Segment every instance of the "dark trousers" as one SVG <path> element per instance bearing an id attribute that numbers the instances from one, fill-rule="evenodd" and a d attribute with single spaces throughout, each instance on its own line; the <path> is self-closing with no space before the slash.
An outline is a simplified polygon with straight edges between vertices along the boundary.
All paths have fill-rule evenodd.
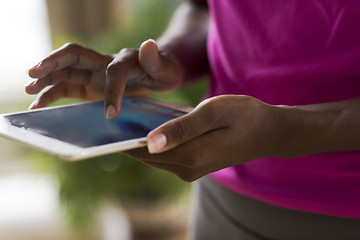
<path id="1" fill-rule="evenodd" d="M 327 216 L 323 215 L 287 209 L 275 206 L 250 198 L 235 193 L 219 184 L 208 177 L 204 177 L 195 184 L 194 191 L 193 207 L 190 230 L 190 240 L 248 240 L 271 239 L 302 240 L 312 239 L 315 240 L 360 240 L 360 219 L 351 219 Z"/>

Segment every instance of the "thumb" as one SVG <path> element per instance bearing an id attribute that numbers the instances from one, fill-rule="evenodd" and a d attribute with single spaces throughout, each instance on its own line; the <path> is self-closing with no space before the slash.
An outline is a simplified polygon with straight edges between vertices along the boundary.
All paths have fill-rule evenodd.
<path id="1" fill-rule="evenodd" d="M 150 39 L 144 42 L 143 42 L 139 49 L 139 62 L 142 67 L 147 74 L 153 79 L 151 89 L 154 90 L 170 90 L 180 85 L 182 81 L 183 74 L 181 69 L 176 61 L 163 53 L 159 51 L 158 46 L 155 40 Z"/>
<path id="2" fill-rule="evenodd" d="M 150 74 L 153 73 L 160 71 L 162 63 L 161 62 L 161 57 L 159 53 L 157 44 L 155 40 L 151 39 L 148 40 L 142 43 L 139 49 L 139 61 L 141 65 L 146 72 Z"/>
<path id="3" fill-rule="evenodd" d="M 218 119 L 220 118 L 212 116 L 214 113 L 207 107 L 199 107 L 201 108 L 196 108 L 190 113 L 165 123 L 156 129 L 150 132 L 147 137 L 147 143 L 148 149 L 150 153 L 159 153 L 167 151 L 187 142 L 208 132 L 225 127 Z"/>

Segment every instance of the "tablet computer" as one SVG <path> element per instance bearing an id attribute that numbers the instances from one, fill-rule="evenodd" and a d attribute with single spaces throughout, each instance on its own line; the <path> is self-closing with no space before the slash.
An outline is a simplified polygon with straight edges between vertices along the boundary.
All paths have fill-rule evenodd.
<path id="1" fill-rule="evenodd" d="M 191 111 L 193 108 L 185 106 L 144 97 L 128 97 L 123 99 L 121 114 L 116 120 L 106 120 L 104 113 L 104 102 L 91 102 L 55 107 L 50 107 L 39 109 L 0 115 L 0 135 L 66 160 L 78 160 L 127 150 L 139 147 L 146 146 L 146 135 L 152 130 L 164 123 L 170 120 L 181 116 Z"/>

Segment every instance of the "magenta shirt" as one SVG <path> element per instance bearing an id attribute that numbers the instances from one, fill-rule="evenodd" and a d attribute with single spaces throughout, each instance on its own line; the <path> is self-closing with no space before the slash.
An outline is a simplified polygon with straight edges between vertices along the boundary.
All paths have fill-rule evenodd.
<path id="1" fill-rule="evenodd" d="M 225 94 L 244 94 L 253 96 L 269 104 L 297 105 L 314 104 L 360 97 L 360 0 L 353 0 L 209 0 L 212 22 L 208 39 L 208 51 L 212 74 L 209 96 Z M 337 153 L 325 153 L 290 159 L 263 158 L 229 168 L 210 174 L 218 181 L 229 188 L 240 193 L 278 206 L 329 215 L 353 218 L 360 218 L 360 152 L 341 152 Z"/>

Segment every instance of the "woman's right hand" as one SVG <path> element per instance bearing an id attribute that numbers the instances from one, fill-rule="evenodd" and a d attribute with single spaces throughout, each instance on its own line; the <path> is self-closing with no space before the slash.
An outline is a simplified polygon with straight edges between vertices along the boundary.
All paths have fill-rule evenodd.
<path id="1" fill-rule="evenodd" d="M 106 117 L 110 119 L 117 118 L 120 113 L 121 104 L 124 94 L 137 95 L 149 90 L 156 91 L 161 91 L 172 90 L 181 84 L 183 80 L 183 72 L 177 61 L 167 53 L 159 51 L 155 40 L 148 40 L 143 43 L 139 49 L 122 49 L 118 54 L 112 55 L 105 55 L 73 43 L 67 44 L 52 53 L 38 64 L 28 71 L 30 77 L 36 79 L 28 84 L 25 88 L 26 92 L 30 94 L 36 94 L 40 93 L 35 101 L 31 104 L 30 109 L 44 107 L 57 100 L 64 97 L 81 99 L 86 100 L 105 100 L 105 111 Z M 47 85 L 52 87 L 42 91 Z"/>

